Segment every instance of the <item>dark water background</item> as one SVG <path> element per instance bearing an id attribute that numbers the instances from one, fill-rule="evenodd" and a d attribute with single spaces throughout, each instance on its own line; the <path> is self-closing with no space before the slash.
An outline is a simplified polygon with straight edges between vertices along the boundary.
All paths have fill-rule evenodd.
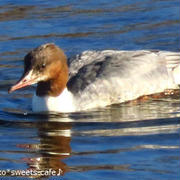
<path id="1" fill-rule="evenodd" d="M 116 179 L 131 180 L 137 179 L 146 180 L 180 180 L 180 95 L 153 100 L 141 103 L 117 105 L 93 112 L 45 116 L 23 113 L 31 110 L 31 98 L 34 88 L 27 88 L 8 95 L 7 88 L 20 77 L 23 69 L 22 59 L 29 50 L 43 43 L 53 42 L 62 47 L 68 56 L 76 54 L 85 50 L 122 49 L 126 50 L 141 49 L 154 49 L 180 51 L 180 0 L 92 0 L 71 0 L 53 1 L 40 0 L 32 1 L 8 0 L 0 2 L 0 171 L 5 170 L 6 176 L 1 176 L 0 179 L 15 179 L 9 176 L 13 170 L 24 170 L 31 169 L 39 171 L 48 169 L 61 170 L 61 176 L 46 176 L 46 179 L 85 180 L 112 180 Z M 17 179 L 29 179 L 24 176 Z"/>

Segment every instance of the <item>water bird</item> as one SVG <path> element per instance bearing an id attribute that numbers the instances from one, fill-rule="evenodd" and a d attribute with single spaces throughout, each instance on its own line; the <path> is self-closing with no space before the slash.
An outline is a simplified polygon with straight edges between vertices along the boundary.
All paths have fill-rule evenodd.
<path id="1" fill-rule="evenodd" d="M 24 73 L 18 82 L 9 89 L 9 93 L 21 88 L 37 83 L 36 91 L 32 100 L 32 110 L 35 112 L 48 112 L 52 111 L 59 112 L 71 112 L 82 111 L 94 108 L 104 107 L 109 105 L 116 104 L 136 99 L 143 96 L 164 92 L 170 89 L 179 89 L 180 79 L 180 52 L 175 52 L 152 50 L 135 50 L 131 51 L 119 50 L 85 51 L 75 56 L 68 59 L 62 50 L 56 45 L 52 43 L 47 43 L 36 48 L 29 52 L 24 58 Z"/>

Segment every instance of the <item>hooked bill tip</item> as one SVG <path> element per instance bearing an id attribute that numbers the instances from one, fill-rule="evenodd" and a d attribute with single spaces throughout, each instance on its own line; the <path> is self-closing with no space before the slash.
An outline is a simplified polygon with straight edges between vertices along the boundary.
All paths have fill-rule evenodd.
<path id="1" fill-rule="evenodd" d="M 8 90 L 8 94 L 12 93 L 13 92 L 13 88 L 11 86 Z"/>

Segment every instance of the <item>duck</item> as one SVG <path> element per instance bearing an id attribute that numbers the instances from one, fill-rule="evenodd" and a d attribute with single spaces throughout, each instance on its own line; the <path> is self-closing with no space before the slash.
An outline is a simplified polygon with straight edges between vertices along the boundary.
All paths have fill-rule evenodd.
<path id="1" fill-rule="evenodd" d="M 98 51 L 92 50 L 88 50 L 67 59 L 67 58 L 63 50 L 53 43 L 46 43 L 30 51 L 24 58 L 24 71 L 20 79 L 9 89 L 9 93 L 33 84 L 37 84 L 36 90 L 32 98 L 32 111 L 37 112 L 59 112 L 63 113 L 83 111 L 96 108 L 102 108 L 113 104 L 117 104 L 133 100 L 146 95 L 150 95 L 163 92 L 170 89 L 172 90 L 179 89 L 180 81 L 180 52 L 176 52 L 153 50 L 104 50 Z"/>

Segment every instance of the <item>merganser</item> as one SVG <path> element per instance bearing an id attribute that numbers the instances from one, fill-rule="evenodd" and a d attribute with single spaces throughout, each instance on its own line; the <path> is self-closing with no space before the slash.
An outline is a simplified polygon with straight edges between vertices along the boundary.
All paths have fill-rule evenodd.
<path id="1" fill-rule="evenodd" d="M 72 112 L 85 110 L 93 108 L 102 107 L 113 104 L 121 103 L 127 101 L 136 99 L 142 96 L 163 92 L 168 89 L 179 89 L 180 79 L 180 52 L 157 51 L 153 50 L 120 51 L 116 50 L 90 51 L 85 51 L 81 54 L 69 59 L 69 72 L 68 69 L 67 58 L 62 50 L 56 45 L 51 43 L 47 43 L 36 48 L 27 54 L 24 59 L 24 73 L 18 82 L 10 88 L 9 92 L 37 83 L 36 93 L 34 94 L 32 102 L 32 108 L 34 112 L 47 112 L 51 111 L 60 112 Z"/>

